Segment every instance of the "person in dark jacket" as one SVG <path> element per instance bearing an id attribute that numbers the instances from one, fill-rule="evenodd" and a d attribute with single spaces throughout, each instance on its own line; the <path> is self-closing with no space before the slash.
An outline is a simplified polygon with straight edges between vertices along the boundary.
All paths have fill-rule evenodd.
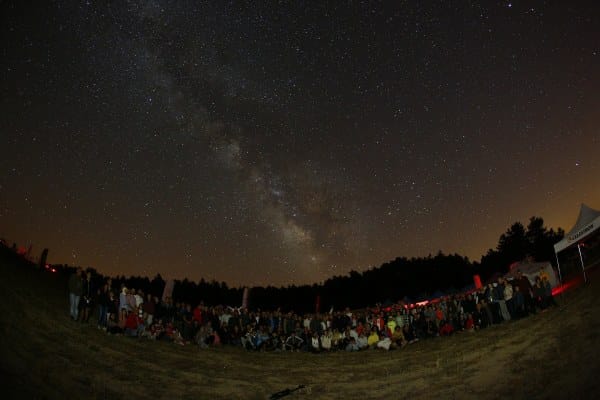
<path id="1" fill-rule="evenodd" d="M 82 284 L 82 298 L 80 302 L 81 314 L 81 322 L 88 323 L 91 312 L 93 296 L 94 296 L 94 291 L 92 279 L 92 274 L 89 270 L 83 277 Z"/>
<path id="2" fill-rule="evenodd" d="M 107 324 L 107 320 L 108 306 L 110 301 L 110 297 L 109 293 L 110 289 L 108 283 L 105 283 L 98 291 L 97 297 L 98 301 L 98 329 L 106 328 Z"/>
<path id="3" fill-rule="evenodd" d="M 526 316 L 527 312 L 525 306 L 525 298 L 523 294 L 520 289 L 520 286 L 514 286 L 513 299 L 513 307 L 516 319 L 522 318 Z"/>
<path id="4" fill-rule="evenodd" d="M 524 317 L 531 313 L 535 312 L 535 303 L 532 297 L 532 284 L 526 276 L 522 274 L 522 271 L 518 270 L 516 277 L 513 281 L 514 286 L 518 286 L 519 290 L 522 294 L 524 302 Z"/>
<path id="5" fill-rule="evenodd" d="M 69 292 L 70 308 L 70 315 L 73 320 L 77 320 L 79 315 L 79 308 L 80 298 L 82 294 L 83 288 L 82 270 L 79 267 L 70 277 L 68 283 Z"/>

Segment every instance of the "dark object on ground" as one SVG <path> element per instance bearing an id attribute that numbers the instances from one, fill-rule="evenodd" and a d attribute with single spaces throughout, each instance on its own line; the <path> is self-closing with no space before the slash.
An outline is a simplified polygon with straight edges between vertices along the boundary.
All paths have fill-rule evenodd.
<path id="1" fill-rule="evenodd" d="M 282 398 L 289 395 L 294 392 L 301 389 L 305 388 L 305 385 L 300 385 L 293 389 L 289 388 L 284 390 L 273 394 L 269 397 L 270 400 L 274 400 Z"/>

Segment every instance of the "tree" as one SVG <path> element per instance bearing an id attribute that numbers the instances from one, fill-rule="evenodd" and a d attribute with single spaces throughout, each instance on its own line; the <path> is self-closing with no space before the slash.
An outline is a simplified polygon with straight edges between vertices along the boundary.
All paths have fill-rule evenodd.
<path id="1" fill-rule="evenodd" d="M 499 260 L 504 265 L 498 266 L 503 271 L 507 271 L 510 264 L 516 261 L 522 260 L 527 256 L 530 249 L 530 244 L 528 240 L 524 226 L 519 222 L 515 222 L 505 233 L 500 236 L 497 250 L 500 255 Z"/>
<path id="2" fill-rule="evenodd" d="M 546 228 L 542 218 L 533 216 L 530 219 L 526 230 L 520 222 L 515 222 L 505 233 L 500 236 L 496 250 L 489 249 L 485 256 L 481 258 L 480 274 L 485 281 L 496 272 L 507 272 L 508 268 L 513 262 L 522 260 L 529 255 L 538 261 L 549 261 L 554 263 L 554 256 L 553 245 L 564 237 L 564 231 L 560 228 L 556 231 Z"/>
<path id="3" fill-rule="evenodd" d="M 554 262 L 554 254 L 553 245 L 559 241 L 564 237 L 564 231 L 560 227 L 556 233 L 553 229 L 548 230 L 544 225 L 544 219 L 537 217 L 531 217 L 527 229 L 527 235 L 526 233 L 530 248 L 529 254 L 537 261 L 549 261 Z"/>

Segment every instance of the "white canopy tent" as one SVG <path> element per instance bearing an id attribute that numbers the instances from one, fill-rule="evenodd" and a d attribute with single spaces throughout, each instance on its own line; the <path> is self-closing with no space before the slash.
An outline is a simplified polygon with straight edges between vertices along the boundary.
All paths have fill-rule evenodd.
<path id="1" fill-rule="evenodd" d="M 600 228 L 600 211 L 592 209 L 584 204 L 581 204 L 580 212 L 577 221 L 571 230 L 567 233 L 563 239 L 554 245 L 554 249 L 558 267 L 559 275 L 561 274 L 560 269 L 560 265 L 558 257 L 558 253 L 566 249 L 572 245 L 576 244 L 578 248 L 581 265 L 583 273 L 584 281 L 587 281 L 583 259 L 581 252 L 581 246 L 580 241 Z"/>
<path id="2" fill-rule="evenodd" d="M 505 276 L 513 280 L 517 276 L 517 272 L 520 271 L 522 275 L 528 278 L 532 286 L 535 285 L 536 279 L 540 274 L 540 272 L 545 273 L 552 287 L 553 288 L 559 286 L 560 283 L 550 262 L 547 261 L 543 262 L 538 262 L 522 261 L 520 262 L 516 262 L 510 265 L 509 271 Z"/>

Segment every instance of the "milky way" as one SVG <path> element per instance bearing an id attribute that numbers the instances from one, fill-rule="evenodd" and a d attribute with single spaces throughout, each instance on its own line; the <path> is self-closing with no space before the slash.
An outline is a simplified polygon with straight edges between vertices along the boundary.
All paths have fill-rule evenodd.
<path id="1" fill-rule="evenodd" d="M 478 260 L 512 222 L 540 215 L 549 227 L 571 228 L 581 202 L 600 209 L 598 110 L 600 106 L 599 6 L 519 2 L 449 4 L 409 1 L 383 3 L 359 2 L 329 4 L 130 1 L 107 5 L 102 2 L 59 3 L 33 9 L 14 1 L 2 5 L 2 104 L 0 164 L 0 237 L 32 247 L 34 254 L 49 246 L 51 262 L 97 267 L 100 272 L 225 281 L 231 285 L 282 285 L 319 282 L 329 277 L 375 266 L 399 256 L 426 256 L 441 250 Z"/>

